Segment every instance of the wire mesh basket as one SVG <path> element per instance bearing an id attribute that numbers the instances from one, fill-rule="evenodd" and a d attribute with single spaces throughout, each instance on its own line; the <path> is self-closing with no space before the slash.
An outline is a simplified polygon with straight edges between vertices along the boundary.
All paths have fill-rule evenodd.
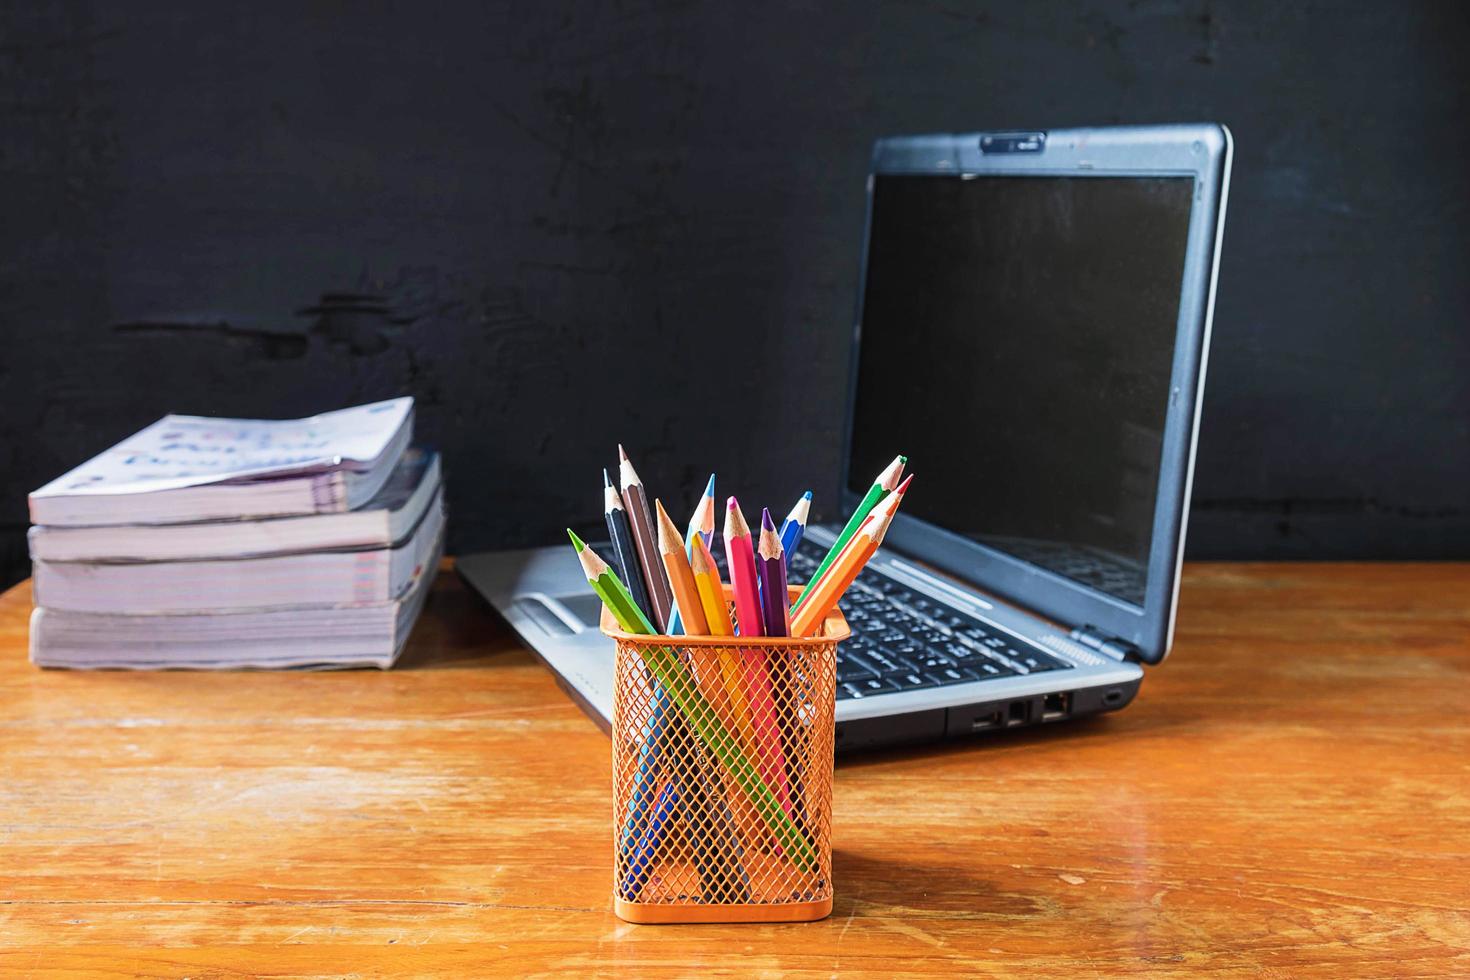
<path id="1" fill-rule="evenodd" d="M 604 610 L 602 628 L 617 643 L 613 725 L 615 913 L 631 922 L 809 921 L 824 917 L 832 910 L 831 833 L 836 647 L 850 632 L 840 612 L 832 611 L 816 637 L 648 636 L 622 633 Z"/>

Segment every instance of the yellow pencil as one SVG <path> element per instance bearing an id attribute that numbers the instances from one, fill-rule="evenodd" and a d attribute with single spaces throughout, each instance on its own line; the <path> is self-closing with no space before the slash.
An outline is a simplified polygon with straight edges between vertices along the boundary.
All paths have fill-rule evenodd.
<path id="1" fill-rule="evenodd" d="M 733 636 L 734 632 L 718 569 L 708 546 L 697 534 L 692 541 L 691 567 L 710 635 Z M 725 688 L 732 717 L 728 721 L 732 729 L 739 733 L 743 742 L 749 745 L 753 734 L 738 655 L 731 649 L 719 658 L 722 680 Z"/>

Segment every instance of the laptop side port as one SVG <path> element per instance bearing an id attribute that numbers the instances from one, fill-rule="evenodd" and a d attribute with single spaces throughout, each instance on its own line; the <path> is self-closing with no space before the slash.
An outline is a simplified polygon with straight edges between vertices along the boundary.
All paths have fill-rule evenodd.
<path id="1" fill-rule="evenodd" d="M 1019 701 L 1012 701 L 1009 705 L 1007 712 L 1007 726 L 1017 726 L 1026 724 L 1031 720 L 1032 710 L 1032 704 L 1028 699 Z"/>
<path id="2" fill-rule="evenodd" d="M 978 732 L 1003 727 L 1003 718 L 1001 710 L 995 710 L 987 713 L 983 713 L 975 716 L 971 723 L 971 732 Z"/>
<path id="3" fill-rule="evenodd" d="M 1041 721 L 1045 722 L 1063 719 L 1070 715 L 1072 704 L 1072 696 L 1070 692 L 1057 692 L 1045 695 L 1042 708 Z"/>

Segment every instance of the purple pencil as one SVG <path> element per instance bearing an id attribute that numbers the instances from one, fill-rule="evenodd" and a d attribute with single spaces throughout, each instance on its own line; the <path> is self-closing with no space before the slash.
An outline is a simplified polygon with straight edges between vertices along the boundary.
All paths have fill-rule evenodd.
<path id="1" fill-rule="evenodd" d="M 806 834 L 805 796 L 799 760 L 805 758 L 807 734 L 800 721 L 800 708 L 794 687 L 791 662 L 782 652 L 773 651 L 767 663 L 782 745 L 783 768 L 790 786 L 791 813 L 799 828 Z M 762 611 L 767 636 L 790 636 L 789 600 L 785 557 L 781 539 L 768 509 L 763 509 L 761 529 L 757 551 L 757 576 L 760 586 Z"/>
<path id="2" fill-rule="evenodd" d="M 763 508 L 761 529 L 757 553 L 757 578 L 760 584 L 761 604 L 765 625 L 765 636 L 789 636 L 789 601 L 783 546 L 768 508 Z"/>

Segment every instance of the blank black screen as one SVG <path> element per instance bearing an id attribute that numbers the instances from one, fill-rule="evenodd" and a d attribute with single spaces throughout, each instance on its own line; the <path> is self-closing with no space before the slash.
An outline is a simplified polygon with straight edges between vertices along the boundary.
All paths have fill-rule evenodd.
<path id="1" fill-rule="evenodd" d="M 874 187 L 853 431 L 850 489 L 861 495 L 896 451 L 907 454 L 917 481 L 903 508 L 909 514 L 1138 605 L 1143 605 L 1193 189 L 1193 178 L 879 176 Z"/>

